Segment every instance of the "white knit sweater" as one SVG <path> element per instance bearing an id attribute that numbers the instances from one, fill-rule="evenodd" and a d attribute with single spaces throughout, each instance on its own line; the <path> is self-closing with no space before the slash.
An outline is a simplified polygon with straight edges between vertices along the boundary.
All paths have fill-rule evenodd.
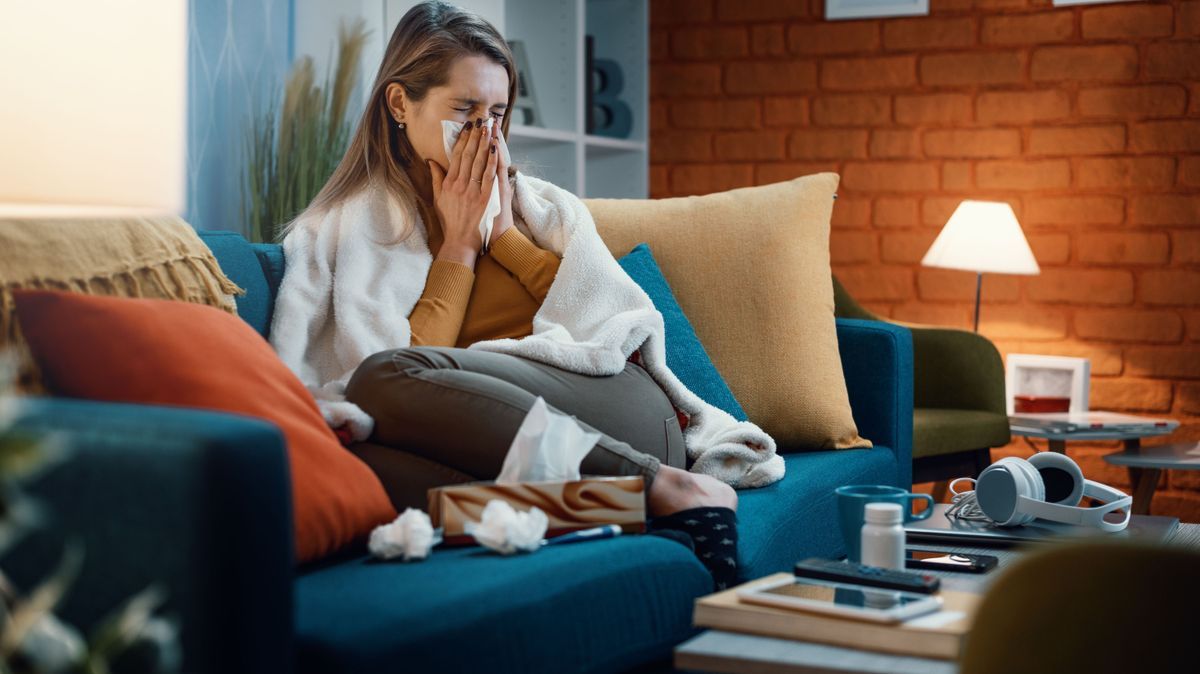
<path id="1" fill-rule="evenodd" d="M 514 222 L 535 244 L 562 257 L 561 265 L 544 301 L 532 320 L 533 334 L 525 338 L 479 341 L 468 348 L 517 355 L 578 373 L 604 377 L 622 372 L 630 353 L 640 349 L 643 366 L 676 406 L 691 417 L 684 435 L 688 456 L 695 460 L 693 471 L 711 475 L 736 487 L 760 487 L 781 479 L 785 469 L 772 438 L 752 422 L 741 422 L 690 392 L 666 366 L 663 318 L 645 293 L 620 267 L 605 246 L 584 203 L 573 194 L 549 182 L 517 172 L 513 200 Z M 370 416 L 343 398 L 347 381 L 362 361 L 376 352 L 410 346 L 409 315 L 421 296 L 432 261 L 425 226 L 418 213 L 411 215 L 387 189 L 368 188 L 318 217 L 302 219 L 283 242 L 287 265 L 276 302 L 270 341 L 281 358 L 315 394 L 327 423 L 336 428 L 347 423 L 355 439 L 367 439 L 374 424 Z M 389 243 L 407 217 L 417 217 L 410 235 L 398 243 Z"/>

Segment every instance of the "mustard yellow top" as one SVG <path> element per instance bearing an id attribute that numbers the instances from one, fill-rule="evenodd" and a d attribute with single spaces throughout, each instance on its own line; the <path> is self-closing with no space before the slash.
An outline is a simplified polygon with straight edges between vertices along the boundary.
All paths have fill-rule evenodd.
<path id="1" fill-rule="evenodd" d="M 434 257 L 422 296 L 409 316 L 412 346 L 451 346 L 464 348 L 475 342 L 493 339 L 523 337 L 532 334 L 532 318 L 540 307 L 559 268 L 560 260 L 556 255 L 537 246 L 513 226 L 492 242 L 489 252 L 478 259 L 474 270 L 457 262 L 435 259 L 445 238 L 436 217 L 426 217 L 430 250 Z"/>

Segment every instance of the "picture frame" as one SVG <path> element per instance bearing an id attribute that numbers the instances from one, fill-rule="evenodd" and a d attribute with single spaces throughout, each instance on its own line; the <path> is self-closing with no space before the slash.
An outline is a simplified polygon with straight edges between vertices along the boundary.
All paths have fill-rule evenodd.
<path id="1" fill-rule="evenodd" d="M 843 20 L 900 16 L 918 16 L 929 15 L 929 0 L 825 0 L 825 20 Z"/>
<path id="2" fill-rule="evenodd" d="M 1087 413 L 1089 409 L 1090 363 L 1088 358 L 1027 354 L 1009 354 L 1006 360 L 1005 394 L 1007 414 L 1050 412 Z M 1068 409 L 1027 409 L 1017 410 L 1019 397 L 1025 404 L 1031 404 L 1031 400 L 1051 401 L 1061 398 L 1069 398 Z"/>

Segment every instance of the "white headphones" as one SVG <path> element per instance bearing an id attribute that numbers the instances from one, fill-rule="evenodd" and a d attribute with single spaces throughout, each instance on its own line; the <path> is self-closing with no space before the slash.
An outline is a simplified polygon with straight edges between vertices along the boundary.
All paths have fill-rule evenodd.
<path id="1" fill-rule="evenodd" d="M 1006 457 L 987 467 L 974 482 L 975 492 L 955 493 L 955 504 L 948 513 L 971 519 L 979 519 L 971 506 L 976 504 L 983 517 L 1000 526 L 1019 526 L 1037 518 L 1058 522 L 1095 527 L 1107 532 L 1116 532 L 1125 529 L 1130 519 L 1131 497 L 1116 489 L 1084 478 L 1079 466 L 1066 455 L 1053 452 L 1040 452 L 1027 460 L 1016 457 Z M 1103 505 L 1091 508 L 1077 507 L 1084 496 L 1104 501 Z M 1125 516 L 1122 522 L 1111 522 L 1104 519 L 1105 514 L 1123 509 Z"/>

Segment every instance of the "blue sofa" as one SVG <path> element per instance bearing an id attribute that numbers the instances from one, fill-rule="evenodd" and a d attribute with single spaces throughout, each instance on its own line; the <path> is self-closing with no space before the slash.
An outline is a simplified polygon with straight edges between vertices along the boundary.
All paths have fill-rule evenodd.
<path id="1" fill-rule="evenodd" d="M 628 536 L 592 543 L 548 548 L 531 555 L 503 558 L 476 547 L 437 550 L 421 563 L 376 563 L 357 550 L 297 569 L 293 563 L 289 484 L 284 444 L 275 426 L 260 420 L 209 411 L 45 398 L 32 404 L 23 427 L 65 431 L 73 449 L 71 460 L 51 470 L 34 485 L 57 519 L 53 531 L 26 543 L 5 566 L 19 582 L 40 575 L 59 554 L 63 535 L 79 537 L 87 552 L 83 571 L 61 610 L 79 624 L 90 624 L 122 598 L 156 580 L 168 591 L 167 612 L 180 617 L 187 671 L 257 674 L 272 672 L 508 671 L 521 672 L 617 671 L 669 661 L 672 647 L 696 632 L 691 623 L 693 601 L 711 590 L 711 578 L 686 547 L 660 537 Z M 843 554 L 832 491 L 839 485 L 863 483 L 911 486 L 912 346 L 907 329 L 879 322 L 838 320 L 838 338 L 852 406 L 861 433 L 875 442 L 873 449 L 787 453 L 787 477 L 770 487 L 740 492 L 739 528 L 741 570 L 746 579 L 786 570 L 799 558 Z M 226 273 L 249 293 L 238 299 L 239 315 L 266 337 L 284 262 L 279 246 L 250 244 L 234 233 L 202 232 Z"/>

